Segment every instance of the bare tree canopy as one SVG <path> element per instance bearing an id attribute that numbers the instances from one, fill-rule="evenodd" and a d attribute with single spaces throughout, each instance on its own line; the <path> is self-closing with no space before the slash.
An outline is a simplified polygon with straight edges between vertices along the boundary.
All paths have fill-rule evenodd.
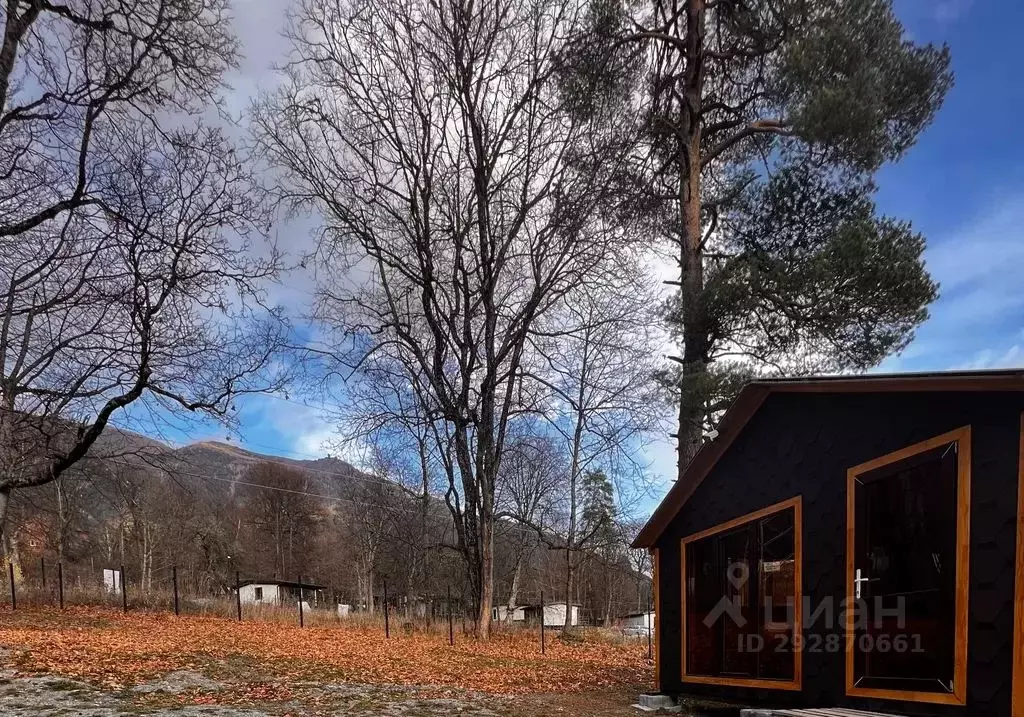
<path id="1" fill-rule="evenodd" d="M 524 355 L 533 326 L 576 286 L 615 275 L 617 262 L 630 261 L 635 240 L 628 232 L 607 229 L 601 215 L 612 210 L 617 172 L 624 164 L 639 129 L 596 108 L 586 117 L 572 111 L 560 75 L 588 6 L 579 0 L 457 2 L 443 5 L 419 0 L 304 0 L 293 23 L 293 57 L 282 90 L 259 105 L 256 115 L 257 135 L 266 154 L 287 171 L 289 198 L 319 207 L 326 221 L 317 256 L 322 283 L 316 315 L 336 329 L 334 357 L 351 367 L 381 362 L 401 370 L 431 424 L 447 484 L 445 495 L 456 522 L 458 547 L 467 560 L 480 633 L 487 636 L 491 616 L 495 485 L 511 419 L 520 410 Z"/>
<path id="2" fill-rule="evenodd" d="M 652 328 L 656 302 L 652 293 L 643 286 L 646 277 L 642 274 L 599 284 L 584 284 L 569 294 L 563 304 L 548 315 L 531 338 L 530 364 L 526 373 L 536 389 L 539 411 L 551 433 L 557 437 L 568 460 L 565 483 L 558 492 L 562 499 L 561 520 L 545 523 L 520 521 L 535 527 L 544 543 L 565 553 L 565 595 L 574 595 L 577 569 L 587 554 L 603 549 L 619 537 L 613 529 L 614 501 L 624 507 L 639 497 L 646 497 L 645 462 L 640 452 L 646 434 L 660 428 L 662 399 L 653 378 L 657 364 L 657 340 Z M 595 486 L 607 491 L 608 508 L 595 511 Z M 572 628 L 571 614 L 567 611 L 564 628 Z"/>
<path id="3" fill-rule="evenodd" d="M 257 184 L 222 132 L 203 127 L 193 116 L 216 101 L 223 72 L 235 62 L 235 45 L 221 0 L 145 0 L 54 3 L 13 0 L 7 4 L 0 64 L 0 529 L 11 490 L 52 482 L 85 456 L 116 413 L 143 399 L 155 413 L 186 410 L 228 417 L 233 396 L 274 386 L 279 379 L 266 371 L 283 335 L 278 316 L 262 306 L 262 283 L 275 275 L 279 262 L 274 250 L 260 251 L 250 240 L 265 231 L 267 215 Z"/>

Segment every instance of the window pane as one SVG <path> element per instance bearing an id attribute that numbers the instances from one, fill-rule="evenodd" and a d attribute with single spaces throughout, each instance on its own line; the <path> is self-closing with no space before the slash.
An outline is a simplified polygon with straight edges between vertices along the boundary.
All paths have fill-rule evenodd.
<path id="1" fill-rule="evenodd" d="M 723 572 L 722 576 L 725 598 L 732 607 L 728 613 L 723 613 L 720 618 L 723 646 L 723 657 L 722 672 L 728 675 L 742 677 L 755 677 L 757 668 L 757 652 L 750 647 L 748 635 L 756 630 L 756 607 L 753 602 L 754 595 L 751 570 L 756 553 L 757 523 L 751 523 L 721 536 L 720 541 Z"/>
<path id="2" fill-rule="evenodd" d="M 686 672 L 691 675 L 771 679 L 790 679 L 794 678 L 793 623 L 796 608 L 795 510 L 789 509 L 686 544 Z"/>
<path id="3" fill-rule="evenodd" d="M 719 672 L 721 660 L 715 635 L 715 625 L 709 617 L 722 595 L 720 575 L 717 563 L 717 540 L 713 537 L 688 544 L 686 557 L 687 571 L 687 613 L 686 617 L 687 669 L 691 675 L 715 675 Z"/>
<path id="4" fill-rule="evenodd" d="M 758 565 L 760 610 L 758 612 L 764 648 L 760 651 L 759 678 L 792 679 L 794 670 L 793 641 L 793 620 L 797 607 L 795 603 L 795 549 L 794 512 L 789 510 L 763 518 L 760 524 L 760 559 Z"/>

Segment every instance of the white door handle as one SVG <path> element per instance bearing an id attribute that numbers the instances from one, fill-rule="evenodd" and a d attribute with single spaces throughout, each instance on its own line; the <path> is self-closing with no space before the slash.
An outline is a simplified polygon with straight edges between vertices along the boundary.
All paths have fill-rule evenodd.
<path id="1" fill-rule="evenodd" d="M 854 584 L 855 584 L 855 599 L 861 599 L 862 595 L 862 583 L 874 581 L 876 579 L 867 578 L 862 576 L 862 570 L 858 568 L 855 572 Z"/>

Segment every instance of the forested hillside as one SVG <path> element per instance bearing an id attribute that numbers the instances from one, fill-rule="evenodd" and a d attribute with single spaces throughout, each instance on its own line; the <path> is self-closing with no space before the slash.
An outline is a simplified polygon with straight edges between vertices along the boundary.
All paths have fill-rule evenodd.
<path id="1" fill-rule="evenodd" d="M 302 579 L 328 586 L 331 598 L 368 609 L 380 601 L 385 581 L 394 604 L 436 600 L 451 587 L 454 599 L 469 602 L 460 555 L 453 547 L 452 518 L 442 499 L 387 478 L 366 473 L 339 459 L 300 460 L 254 453 L 227 442 L 205 441 L 174 447 L 134 433 L 113 430 L 104 436 L 91 458 L 56 482 L 20 492 L 11 506 L 12 560 L 24 581 L 40 580 L 42 561 L 52 567 L 60 561 L 69 584 L 86 587 L 100 584 L 103 569 L 124 565 L 130 586 L 156 592 L 168 588 L 173 565 L 183 591 L 199 596 L 224 595 L 234 586 L 237 571 L 244 578 Z M 500 522 L 496 543 L 497 603 L 537 603 L 542 589 L 548 601 L 565 599 L 565 551 L 553 523 L 550 531 L 508 519 Z M 627 550 L 625 533 L 617 530 L 582 558 L 582 575 L 572 599 L 582 604 L 586 620 L 602 622 L 647 606 L 649 570 L 645 555 Z M 528 466 L 532 476 L 511 475 L 526 462 L 513 463 L 507 471 L 509 501 L 537 477 L 537 463 Z"/>

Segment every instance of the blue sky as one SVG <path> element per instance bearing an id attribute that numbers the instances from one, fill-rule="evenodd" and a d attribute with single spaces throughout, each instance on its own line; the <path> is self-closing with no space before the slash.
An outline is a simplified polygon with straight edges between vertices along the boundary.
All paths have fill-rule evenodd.
<path id="1" fill-rule="evenodd" d="M 885 361 L 879 371 L 902 371 L 1024 366 L 1024 133 L 1019 129 L 1024 112 L 1024 83 L 1019 80 L 1019 33 L 1024 24 L 1024 4 L 1017 0 L 896 0 L 897 12 L 916 41 L 947 42 L 951 48 L 956 82 L 937 118 L 902 162 L 880 172 L 878 203 L 883 212 L 912 222 L 928 238 L 927 263 L 933 277 L 941 283 L 941 297 L 931 308 L 931 317 L 906 351 Z M 231 439 L 257 451 L 302 458 L 324 455 L 333 431 L 321 412 L 293 399 L 258 397 L 239 402 L 240 432 Z M 236 26 L 247 58 L 233 83 L 232 105 L 242 109 L 254 90 L 270 81 L 269 68 L 285 49 L 279 33 L 287 0 L 242 0 L 236 7 Z M 653 470 L 666 490 L 674 470 L 674 451 L 668 440 L 657 440 L 648 448 Z M 207 422 L 167 432 L 174 440 L 225 438 L 228 432 Z M 306 278 L 295 276 L 279 292 L 290 301 L 301 300 L 309 289 Z M 303 232 L 294 227 L 281 240 L 294 247 L 304 245 Z"/>
<path id="2" fill-rule="evenodd" d="M 932 316 L 903 355 L 886 360 L 882 370 L 923 370 L 1024 365 L 1024 136 L 1019 127 L 1024 105 L 1024 84 L 1019 79 L 1019 29 L 1024 23 L 1024 4 L 1013 0 L 942 0 L 897 0 L 897 11 L 915 40 L 949 43 L 957 81 L 934 123 L 901 163 L 884 168 L 879 177 L 879 206 L 884 212 L 910 220 L 928 239 L 927 262 L 931 272 L 941 285 L 941 297 L 931 308 Z"/>

